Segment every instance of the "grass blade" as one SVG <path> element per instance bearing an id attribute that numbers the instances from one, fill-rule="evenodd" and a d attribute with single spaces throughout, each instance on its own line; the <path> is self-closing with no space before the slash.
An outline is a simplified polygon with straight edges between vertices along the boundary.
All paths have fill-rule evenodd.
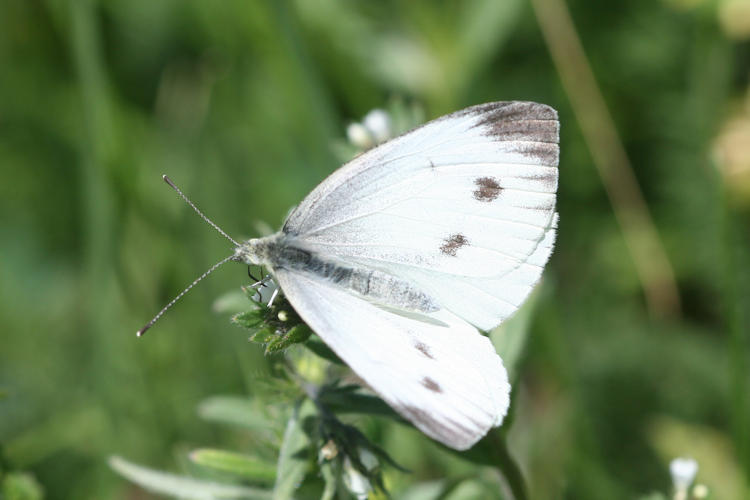
<path id="1" fill-rule="evenodd" d="M 202 466 L 216 470 L 233 474 L 252 481 L 270 483 L 274 482 L 276 475 L 276 465 L 268 463 L 256 457 L 217 449 L 196 449 L 190 455 L 190 459 L 195 463 Z"/>
<path id="2" fill-rule="evenodd" d="M 227 499 L 266 500 L 271 498 L 270 492 L 260 489 L 201 480 L 159 471 L 134 464 L 120 457 L 114 456 L 109 459 L 109 465 L 118 473 L 131 481 L 152 492 L 190 500 L 214 500 L 218 498 Z"/>

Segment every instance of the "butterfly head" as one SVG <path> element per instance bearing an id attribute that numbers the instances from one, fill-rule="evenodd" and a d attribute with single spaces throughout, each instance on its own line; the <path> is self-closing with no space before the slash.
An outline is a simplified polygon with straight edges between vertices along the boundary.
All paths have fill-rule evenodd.
<path id="1" fill-rule="evenodd" d="M 249 265 L 268 265 L 270 255 L 275 245 L 276 235 L 267 237 L 250 239 L 239 245 L 235 249 L 233 260 L 245 263 Z"/>

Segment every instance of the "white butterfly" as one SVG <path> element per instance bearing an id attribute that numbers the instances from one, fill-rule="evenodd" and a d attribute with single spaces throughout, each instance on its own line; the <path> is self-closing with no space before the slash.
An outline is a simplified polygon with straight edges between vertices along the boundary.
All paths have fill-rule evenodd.
<path id="1" fill-rule="evenodd" d="M 516 311 L 538 281 L 553 247 L 558 216 L 555 207 L 558 178 L 559 126 L 555 109 L 533 102 L 496 102 L 470 107 L 435 120 L 366 152 L 331 174 L 292 211 L 279 233 L 240 244 L 229 259 L 267 267 L 298 314 L 382 399 L 425 434 L 454 449 L 467 450 L 493 427 L 501 424 L 508 409 L 510 388 L 506 371 L 488 338 L 476 329 L 490 330 Z"/>

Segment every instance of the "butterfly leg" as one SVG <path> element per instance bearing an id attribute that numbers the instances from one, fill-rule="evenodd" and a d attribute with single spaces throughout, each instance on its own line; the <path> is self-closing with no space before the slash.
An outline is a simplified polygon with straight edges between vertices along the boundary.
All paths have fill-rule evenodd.
<path id="1" fill-rule="evenodd" d="M 250 266 L 248 266 L 248 276 L 256 281 L 249 286 L 252 288 L 256 288 L 265 287 L 269 286 L 267 284 L 272 278 L 271 274 L 267 273 L 266 272 L 264 276 L 264 270 L 262 266 L 260 270 L 262 278 L 260 280 L 256 278 L 251 274 L 250 270 Z"/>
<path id="2" fill-rule="evenodd" d="M 253 298 L 259 302 L 263 302 L 263 297 L 262 288 L 269 288 L 268 282 L 274 281 L 271 274 L 263 274 L 263 268 L 261 268 L 261 274 L 263 277 L 250 285 L 249 287 L 255 290 L 256 295 Z M 278 293 L 278 289 L 274 289 L 273 293 L 270 300 L 271 302 L 275 298 L 275 294 Z"/>
<path id="3" fill-rule="evenodd" d="M 278 286 L 273 292 L 268 302 L 268 307 L 271 307 L 274 301 L 278 294 L 279 290 Z"/>
<path id="4" fill-rule="evenodd" d="M 248 265 L 247 272 L 249 277 L 255 281 L 256 283 L 259 281 L 251 272 L 251 267 L 252 266 Z"/>

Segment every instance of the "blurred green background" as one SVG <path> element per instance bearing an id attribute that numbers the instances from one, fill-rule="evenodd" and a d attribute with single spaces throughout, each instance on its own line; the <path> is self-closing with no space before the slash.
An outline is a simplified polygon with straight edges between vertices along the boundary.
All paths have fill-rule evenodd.
<path id="1" fill-rule="evenodd" d="M 334 145 L 344 139 L 347 124 L 396 99 L 423 107 L 427 119 L 486 100 L 535 100 L 558 108 L 562 125 L 559 204 L 561 219 L 558 243 L 535 304 L 514 393 L 515 418 L 510 431 L 510 450 L 520 463 L 533 498 L 637 498 L 652 491 L 669 492 L 668 460 L 681 454 L 697 458 L 699 478 L 719 498 L 747 498 L 750 473 L 750 109 L 750 3 L 746 0 L 568 1 L 575 29 L 570 31 L 559 0 L 368 1 L 0 0 L 0 477 L 27 473 L 48 498 L 152 498 L 108 468 L 106 458 L 114 453 L 155 468 L 194 473 L 184 455 L 198 445 L 253 452 L 253 441 L 240 431 L 210 424 L 195 414 L 200 402 L 214 394 L 252 395 L 269 367 L 259 346 L 247 343 L 245 333 L 211 308 L 218 297 L 249 282 L 245 267 L 227 264 L 188 295 L 141 341 L 133 332 L 196 276 L 232 250 L 159 179 L 165 172 L 235 239 L 256 236 L 258 220 L 277 228 L 293 205 L 339 164 Z M 394 423 L 376 422 L 362 427 L 412 474 L 388 472 L 393 494 L 421 481 L 462 475 L 475 470 L 414 432 Z M 632 171 L 641 192 L 629 190 Z"/>

